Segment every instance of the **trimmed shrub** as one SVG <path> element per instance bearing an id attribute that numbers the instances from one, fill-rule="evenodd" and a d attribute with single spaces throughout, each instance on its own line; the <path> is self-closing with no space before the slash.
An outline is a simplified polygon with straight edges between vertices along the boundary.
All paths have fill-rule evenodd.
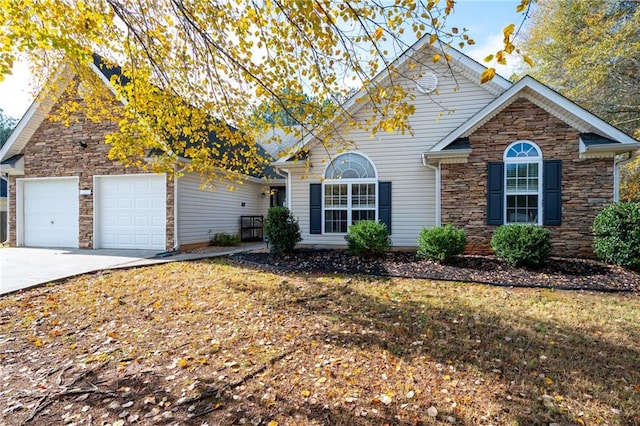
<path id="1" fill-rule="evenodd" d="M 236 234 L 218 233 L 210 240 L 210 245 L 215 246 L 236 246 L 240 245 L 241 240 L 239 235 Z"/>
<path id="2" fill-rule="evenodd" d="M 274 206 L 269 209 L 264 224 L 264 232 L 269 242 L 271 252 L 276 253 L 287 253 L 292 251 L 297 243 L 302 240 L 299 224 L 290 211 L 286 207 L 278 206 Z"/>
<path id="3" fill-rule="evenodd" d="M 551 250 L 550 231 L 540 226 L 529 224 L 513 224 L 500 226 L 495 230 L 490 243 L 492 249 L 498 258 L 513 266 L 537 267 L 546 263 L 550 256 Z"/>
<path id="4" fill-rule="evenodd" d="M 620 202 L 607 207 L 601 211 L 595 219 L 592 228 L 594 235 L 593 245 L 596 256 L 604 262 L 634 269 L 640 269 L 640 203 Z"/>
<path id="5" fill-rule="evenodd" d="M 440 263 L 447 263 L 457 256 L 463 253 L 466 245 L 466 235 L 465 231 L 450 224 L 431 228 L 430 229 L 424 228 L 419 235 L 417 255 L 420 258 L 425 258 Z"/>
<path id="6" fill-rule="evenodd" d="M 370 257 L 379 256 L 389 251 L 391 247 L 391 240 L 388 232 L 387 227 L 384 223 L 371 220 L 361 220 L 350 226 L 349 226 L 347 235 L 344 237 L 347 242 L 349 251 L 353 254 L 362 257 Z"/>

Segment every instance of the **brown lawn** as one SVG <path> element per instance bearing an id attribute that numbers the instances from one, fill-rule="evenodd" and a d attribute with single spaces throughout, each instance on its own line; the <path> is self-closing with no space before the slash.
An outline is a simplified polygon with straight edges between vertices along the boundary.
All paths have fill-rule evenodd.
<path id="1" fill-rule="evenodd" d="M 344 425 L 410 425 L 447 424 L 470 425 L 640 425 L 640 307 L 638 293 L 618 294 L 499 288 L 479 285 L 411 279 L 373 279 L 345 276 L 265 273 L 221 260 L 177 263 L 90 275 L 0 298 L 0 424 L 153 425 L 161 424 Z"/>

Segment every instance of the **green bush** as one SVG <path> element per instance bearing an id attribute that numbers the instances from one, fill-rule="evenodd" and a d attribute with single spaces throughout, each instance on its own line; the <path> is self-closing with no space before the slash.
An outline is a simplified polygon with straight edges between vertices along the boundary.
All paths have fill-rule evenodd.
<path id="1" fill-rule="evenodd" d="M 593 245 L 596 256 L 604 262 L 634 269 L 640 268 L 640 203 L 620 202 L 607 207 L 600 212 L 594 221 L 592 229 L 595 237 Z"/>
<path id="2" fill-rule="evenodd" d="M 347 242 L 349 251 L 353 254 L 362 257 L 368 257 L 379 256 L 389 251 L 391 247 L 391 240 L 388 232 L 387 227 L 384 223 L 371 220 L 361 220 L 350 226 L 349 226 L 347 235 L 344 237 Z"/>
<path id="3" fill-rule="evenodd" d="M 448 262 L 460 254 L 463 253 L 466 245 L 466 234 L 464 230 L 449 224 L 436 227 L 430 229 L 424 228 L 419 235 L 417 255 L 420 258 L 426 258 L 440 263 L 444 263 Z"/>
<path id="4" fill-rule="evenodd" d="M 280 206 L 270 207 L 264 224 L 264 232 L 269 242 L 271 252 L 276 253 L 287 253 L 292 251 L 297 243 L 302 240 L 299 224 L 290 211 L 285 207 Z"/>
<path id="5" fill-rule="evenodd" d="M 551 250 L 550 231 L 542 227 L 531 224 L 513 224 L 498 227 L 493 234 L 490 244 L 492 249 L 498 258 L 505 261 L 509 264 L 515 266 L 536 267 L 544 264 L 548 261 Z"/>
<path id="6" fill-rule="evenodd" d="M 238 246 L 241 241 L 240 236 L 236 234 L 218 233 L 210 240 L 210 245 L 215 246 Z"/>

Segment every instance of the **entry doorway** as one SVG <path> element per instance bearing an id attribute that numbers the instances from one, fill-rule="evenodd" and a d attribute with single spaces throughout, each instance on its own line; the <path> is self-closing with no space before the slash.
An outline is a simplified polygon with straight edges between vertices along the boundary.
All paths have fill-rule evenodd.
<path id="1" fill-rule="evenodd" d="M 270 207 L 279 206 L 286 206 L 286 188 L 283 186 L 271 186 L 270 189 Z"/>

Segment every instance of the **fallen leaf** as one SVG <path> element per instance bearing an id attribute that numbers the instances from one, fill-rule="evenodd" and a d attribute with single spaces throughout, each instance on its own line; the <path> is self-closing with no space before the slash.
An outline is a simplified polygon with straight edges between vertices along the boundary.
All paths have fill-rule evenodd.
<path id="1" fill-rule="evenodd" d="M 304 397 L 309 397 L 310 395 L 310 391 L 308 390 L 302 390 L 301 395 Z"/>
<path id="2" fill-rule="evenodd" d="M 380 395 L 379 399 L 384 405 L 388 405 L 391 404 L 392 400 L 393 399 L 389 396 L 385 394 L 381 394 L 383 395 Z"/>

